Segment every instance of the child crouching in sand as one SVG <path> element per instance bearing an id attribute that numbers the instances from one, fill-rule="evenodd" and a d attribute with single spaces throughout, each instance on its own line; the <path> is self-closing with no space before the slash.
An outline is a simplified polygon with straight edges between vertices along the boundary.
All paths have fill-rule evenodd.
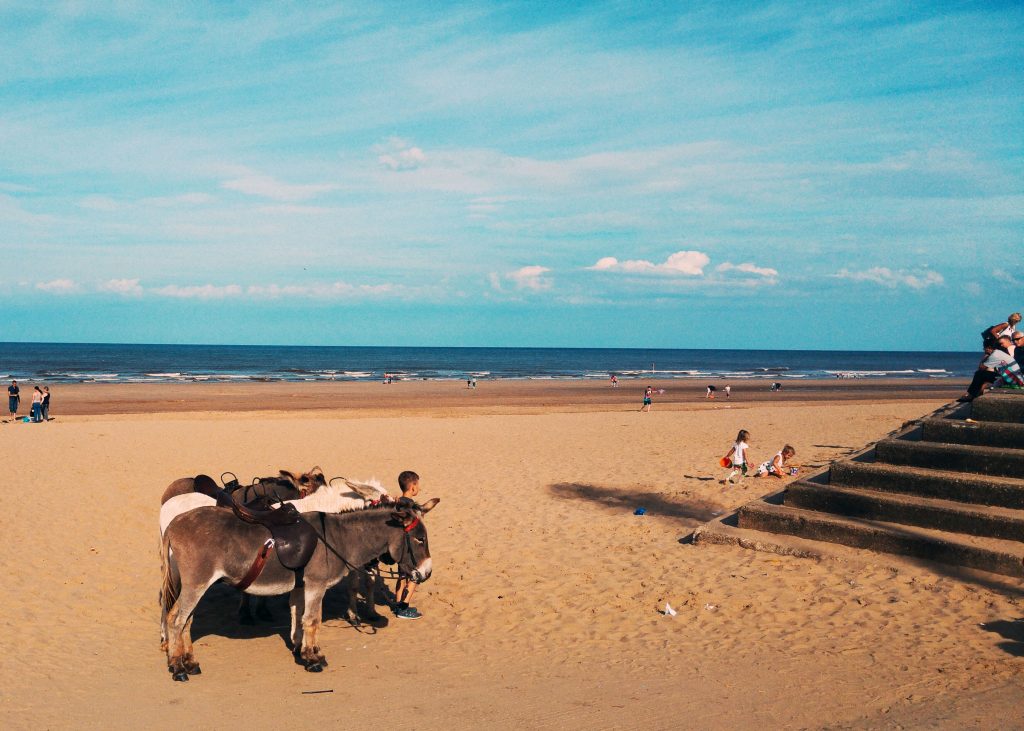
<path id="1" fill-rule="evenodd" d="M 787 444 L 770 460 L 763 463 L 759 466 L 755 477 L 773 476 L 780 479 L 783 478 L 786 466 L 786 462 L 795 455 L 795 449 L 791 446 Z"/>
<path id="2" fill-rule="evenodd" d="M 748 470 L 746 453 L 749 446 L 748 442 L 750 438 L 749 432 L 745 430 L 740 430 L 732 447 L 722 460 L 722 465 L 732 469 L 726 479 L 720 481 L 720 484 L 733 484 L 735 476 L 739 475 L 741 479 L 746 476 Z"/>

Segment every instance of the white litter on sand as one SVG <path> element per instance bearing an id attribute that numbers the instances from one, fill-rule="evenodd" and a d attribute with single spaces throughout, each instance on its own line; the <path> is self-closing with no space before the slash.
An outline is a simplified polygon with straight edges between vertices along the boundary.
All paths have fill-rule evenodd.
<path id="1" fill-rule="evenodd" d="M 671 606 L 667 601 L 663 613 L 666 616 L 677 616 L 677 611 L 673 608 Z"/>

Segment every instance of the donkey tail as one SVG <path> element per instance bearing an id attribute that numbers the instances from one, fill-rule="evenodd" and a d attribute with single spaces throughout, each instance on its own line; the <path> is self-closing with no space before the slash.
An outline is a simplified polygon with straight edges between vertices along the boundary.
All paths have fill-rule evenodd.
<path id="1" fill-rule="evenodd" d="M 166 533 L 162 536 L 160 554 L 162 575 L 162 582 L 160 592 L 160 602 L 164 613 L 170 610 L 178 598 L 180 589 L 180 579 L 170 562 L 170 542 L 169 537 Z"/>

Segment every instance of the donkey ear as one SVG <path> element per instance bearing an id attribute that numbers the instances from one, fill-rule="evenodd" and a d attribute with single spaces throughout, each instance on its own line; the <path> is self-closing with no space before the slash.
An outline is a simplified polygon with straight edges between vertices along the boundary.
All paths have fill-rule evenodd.
<path id="1" fill-rule="evenodd" d="M 413 517 L 409 511 L 403 509 L 391 513 L 391 519 L 404 526 L 411 522 L 412 518 Z"/>
<path id="2" fill-rule="evenodd" d="M 298 480 L 296 476 L 293 472 L 286 470 L 279 470 L 280 477 L 290 482 L 294 485 L 298 485 Z"/>
<path id="3" fill-rule="evenodd" d="M 194 478 L 193 488 L 194 492 L 198 492 L 212 497 L 221 491 L 216 482 L 209 476 L 201 473 Z"/>
<path id="4" fill-rule="evenodd" d="M 431 511 L 440 501 L 440 497 L 435 497 L 430 500 L 421 506 L 421 513 L 425 514 Z"/>
<path id="5" fill-rule="evenodd" d="M 318 466 L 315 466 L 306 473 L 312 477 L 318 477 L 322 479 L 324 478 L 324 474 L 322 468 Z"/>
<path id="6" fill-rule="evenodd" d="M 372 485 L 351 481 L 344 477 L 345 485 L 365 500 L 376 500 L 385 493 L 379 488 Z"/>

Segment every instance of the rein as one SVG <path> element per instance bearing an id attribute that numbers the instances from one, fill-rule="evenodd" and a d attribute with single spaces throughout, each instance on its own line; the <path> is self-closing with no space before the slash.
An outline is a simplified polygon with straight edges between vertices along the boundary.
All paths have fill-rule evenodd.
<path id="1" fill-rule="evenodd" d="M 375 576 L 374 572 L 354 565 L 338 552 L 328 541 L 326 537 L 326 532 L 325 513 L 319 512 L 321 532 L 317 533 L 317 537 L 331 553 L 332 553 L 351 571 L 357 572 L 371 578 Z M 396 578 L 402 575 L 396 570 L 388 570 L 386 573 L 383 569 L 379 569 L 379 573 L 387 578 Z M 405 529 L 405 543 L 408 544 L 411 539 L 407 533 L 419 523 L 419 518 L 415 518 L 409 527 Z M 404 545 L 403 556 L 396 560 L 396 566 L 404 557 L 406 551 L 411 551 L 411 546 Z"/>

